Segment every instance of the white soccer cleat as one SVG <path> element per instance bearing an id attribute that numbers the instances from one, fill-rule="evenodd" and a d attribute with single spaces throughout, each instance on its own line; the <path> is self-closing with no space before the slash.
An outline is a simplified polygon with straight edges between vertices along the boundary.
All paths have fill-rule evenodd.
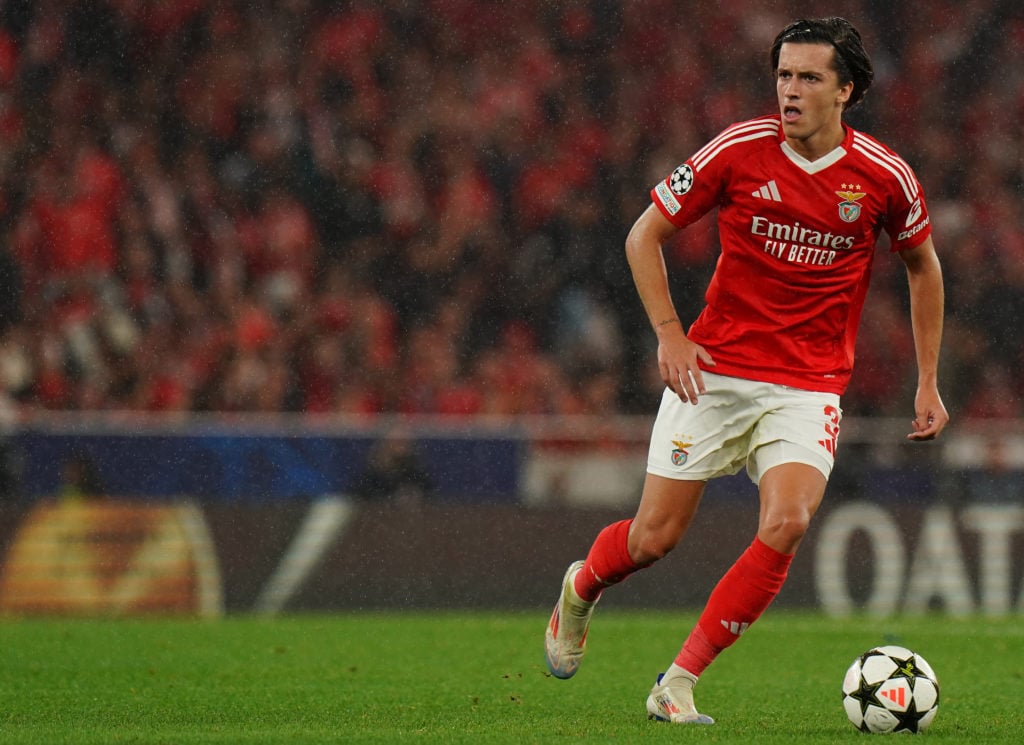
<path id="1" fill-rule="evenodd" d="M 697 712 L 693 702 L 693 685 L 697 679 L 689 679 L 681 684 L 675 680 L 676 686 L 662 685 L 663 674 L 659 674 L 655 685 L 652 689 L 646 704 L 649 719 L 680 724 L 702 724 L 707 725 L 714 724 L 714 720 L 708 716 Z"/>
<path id="2" fill-rule="evenodd" d="M 568 679 L 576 673 L 580 664 L 585 648 L 590 619 L 597 601 L 584 601 L 576 594 L 573 584 L 574 575 L 583 567 L 584 562 L 580 560 L 571 564 L 564 575 L 561 593 L 548 624 L 545 635 L 545 653 L 547 665 L 553 676 L 562 679 Z"/>

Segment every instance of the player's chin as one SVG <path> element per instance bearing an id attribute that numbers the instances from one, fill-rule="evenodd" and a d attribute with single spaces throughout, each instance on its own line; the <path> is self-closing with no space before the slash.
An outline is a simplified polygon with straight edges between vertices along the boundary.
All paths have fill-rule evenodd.
<path id="1" fill-rule="evenodd" d="M 806 134 L 805 129 L 799 120 L 795 121 L 787 121 L 783 118 L 782 125 L 782 130 L 785 137 L 799 140 Z"/>

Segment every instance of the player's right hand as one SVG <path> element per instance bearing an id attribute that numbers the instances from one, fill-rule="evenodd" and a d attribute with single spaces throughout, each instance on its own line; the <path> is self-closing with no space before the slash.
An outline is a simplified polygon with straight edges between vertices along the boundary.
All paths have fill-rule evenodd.
<path id="1" fill-rule="evenodd" d="M 659 368 L 663 382 L 685 403 L 697 404 L 699 397 L 707 392 L 701 368 L 697 362 L 713 367 L 715 363 L 710 354 L 700 345 L 690 340 L 680 329 L 673 334 L 660 335 L 659 341 L 658 358 Z"/>

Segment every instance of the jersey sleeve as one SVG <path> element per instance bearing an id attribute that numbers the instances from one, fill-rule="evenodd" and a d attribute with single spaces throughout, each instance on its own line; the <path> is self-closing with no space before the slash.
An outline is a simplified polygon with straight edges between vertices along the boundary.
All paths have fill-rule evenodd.
<path id="1" fill-rule="evenodd" d="M 651 190 L 652 201 L 665 217 L 677 227 L 682 228 L 695 222 L 712 209 L 717 203 L 721 186 L 721 172 L 725 158 L 716 163 L 697 170 L 692 158 L 677 167 Z"/>
<path id="2" fill-rule="evenodd" d="M 689 225 L 723 203 L 727 185 L 731 179 L 733 163 L 741 169 L 745 157 L 749 157 L 751 147 L 759 147 L 766 141 L 777 142 L 780 132 L 780 121 L 777 115 L 732 124 L 707 143 L 688 160 L 672 171 L 667 178 L 652 189 L 651 194 L 653 202 L 667 219 L 679 228 Z"/>
<path id="3" fill-rule="evenodd" d="M 925 241 L 931 234 L 930 218 L 921 186 L 909 165 L 901 160 L 897 159 L 892 170 L 894 178 L 893 187 L 885 228 L 890 238 L 892 251 L 898 251 L 916 247 Z"/>

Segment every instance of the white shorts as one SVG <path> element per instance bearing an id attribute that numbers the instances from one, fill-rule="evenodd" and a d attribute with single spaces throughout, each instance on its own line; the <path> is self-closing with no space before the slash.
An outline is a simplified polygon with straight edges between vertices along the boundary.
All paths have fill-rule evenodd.
<path id="1" fill-rule="evenodd" d="M 838 394 L 808 391 L 777 384 L 766 383 L 703 372 L 707 393 L 700 396 L 697 405 L 682 402 L 672 390 L 666 388 L 652 432 L 647 469 L 648 473 L 678 480 L 705 480 L 736 473 L 745 465 L 750 479 L 757 485 L 764 473 L 773 466 L 795 462 L 815 466 L 828 480 L 834 463 L 841 413 Z"/>

